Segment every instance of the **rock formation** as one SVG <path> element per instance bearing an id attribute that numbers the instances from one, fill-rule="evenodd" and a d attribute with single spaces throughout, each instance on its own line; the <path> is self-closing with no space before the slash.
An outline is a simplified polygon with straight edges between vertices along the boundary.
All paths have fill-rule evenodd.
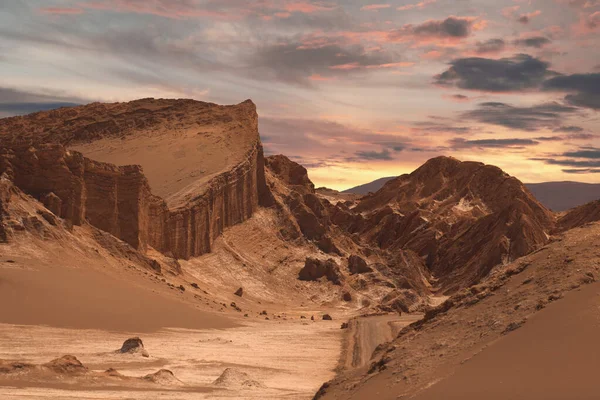
<path id="1" fill-rule="evenodd" d="M 334 284 L 341 284 L 341 274 L 338 266 L 332 258 L 325 261 L 312 258 L 307 258 L 304 266 L 299 273 L 299 280 L 312 281 L 325 277 Z"/>
<path id="2" fill-rule="evenodd" d="M 0 175 L 6 171 L 10 172 L 15 186 L 43 202 L 50 211 L 76 225 L 87 222 L 125 241 L 143 252 L 149 246 L 165 254 L 184 259 L 210 252 L 212 243 L 226 228 L 249 219 L 258 207 L 261 198 L 267 198 L 264 174 L 264 162 L 257 127 L 256 107 L 249 100 L 237 106 L 225 107 L 190 101 L 145 100 L 130 103 L 110 105 L 92 105 L 0 120 L 0 143 L 3 147 L 0 164 Z M 108 145 L 96 145 L 103 140 L 112 140 L 116 137 L 134 141 L 152 127 L 154 139 L 171 144 L 170 135 L 185 130 L 187 139 L 206 151 L 211 151 L 210 140 L 196 131 L 204 125 L 209 129 L 232 137 L 239 146 L 230 155 L 220 154 L 219 160 L 226 159 L 226 163 L 215 162 L 199 165 L 206 173 L 195 178 L 193 173 L 177 179 L 176 173 L 170 174 L 169 181 L 190 183 L 174 186 L 178 191 L 163 199 L 151 193 L 150 184 L 139 165 L 118 166 L 90 159 L 79 152 L 67 149 L 63 145 L 78 146 L 100 159 L 111 153 Z M 198 120 L 182 121 L 180 125 L 173 126 L 171 115 L 180 109 L 198 116 Z M 143 159 L 144 163 L 152 167 L 158 160 Z M 216 140 L 215 150 L 221 150 L 221 140 Z M 159 111 L 148 111 L 149 106 L 160 107 Z M 94 152 L 85 146 L 96 146 Z M 175 168 L 165 163 L 164 168 Z M 194 134 L 188 133 L 193 126 Z"/>
<path id="3" fill-rule="evenodd" d="M 142 340 L 138 337 L 134 337 L 126 340 L 119 351 L 119 353 L 126 354 L 140 354 L 144 357 L 149 357 L 149 353 L 147 351 L 144 347 Z"/>

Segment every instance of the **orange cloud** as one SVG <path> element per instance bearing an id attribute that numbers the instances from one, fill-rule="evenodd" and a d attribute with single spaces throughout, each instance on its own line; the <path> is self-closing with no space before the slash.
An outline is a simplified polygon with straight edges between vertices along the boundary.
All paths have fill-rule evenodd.
<path id="1" fill-rule="evenodd" d="M 366 5 L 362 7 L 361 8 L 362 11 L 376 11 L 382 9 L 390 8 L 392 6 L 389 4 L 373 4 L 369 5 Z"/>
<path id="2" fill-rule="evenodd" d="M 437 0 L 425 0 L 415 4 L 410 4 L 403 6 L 398 7 L 397 10 L 400 11 L 405 11 L 415 9 L 422 9 L 429 5 L 433 4 L 437 2 Z"/>
<path id="3" fill-rule="evenodd" d="M 45 14 L 60 15 L 76 15 L 81 14 L 85 11 L 84 10 L 80 8 L 55 7 L 46 7 L 44 8 L 40 8 L 39 11 Z"/>

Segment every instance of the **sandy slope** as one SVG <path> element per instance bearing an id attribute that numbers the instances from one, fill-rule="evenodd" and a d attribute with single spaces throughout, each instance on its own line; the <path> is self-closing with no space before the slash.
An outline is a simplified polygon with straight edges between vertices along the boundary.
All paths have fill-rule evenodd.
<path id="1" fill-rule="evenodd" d="M 600 365 L 600 347 L 595 344 L 600 336 L 600 284 L 594 284 L 568 295 L 564 300 L 550 305 L 547 309 L 531 318 L 522 328 L 492 344 L 479 354 L 456 369 L 452 376 L 436 384 L 415 398 L 419 400 L 434 400 L 443 398 L 449 400 L 485 398 L 491 400 L 513 399 L 518 400 L 586 400 L 599 399 L 597 376 Z"/>

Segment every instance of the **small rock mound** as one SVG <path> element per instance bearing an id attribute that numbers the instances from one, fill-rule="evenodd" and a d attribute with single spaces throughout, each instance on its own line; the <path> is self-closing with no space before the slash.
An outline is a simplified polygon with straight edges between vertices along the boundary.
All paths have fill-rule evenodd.
<path id="1" fill-rule="evenodd" d="M 254 388 L 260 388 L 265 386 L 256 380 L 252 380 L 248 374 L 235 368 L 227 368 L 213 383 L 214 386 L 241 388 L 239 387 Z"/>
<path id="2" fill-rule="evenodd" d="M 34 369 L 36 365 L 20 362 L 9 362 L 4 360 L 0 360 L 0 375 L 9 374 L 15 374 L 26 373 Z"/>
<path id="3" fill-rule="evenodd" d="M 43 367 L 52 371 L 58 374 L 64 374 L 75 375 L 84 374 L 88 372 L 88 368 L 83 365 L 76 357 L 70 355 L 66 355 L 62 357 L 54 360 L 53 360 L 48 363 L 44 364 Z"/>
<path id="4" fill-rule="evenodd" d="M 181 385 L 184 383 L 177 379 L 174 375 L 172 371 L 164 369 L 161 369 L 155 373 L 146 375 L 147 376 L 142 377 L 143 380 L 158 384 L 168 386 Z"/>
<path id="5" fill-rule="evenodd" d="M 121 348 L 118 352 L 125 354 L 125 353 L 130 354 L 135 354 L 139 353 L 144 357 L 149 357 L 149 353 L 145 349 L 142 341 L 139 337 L 135 337 L 126 340 L 123 344 Z"/>
<path id="6" fill-rule="evenodd" d="M 243 295 L 243 288 L 241 287 L 233 294 L 240 297 L 244 296 Z"/>

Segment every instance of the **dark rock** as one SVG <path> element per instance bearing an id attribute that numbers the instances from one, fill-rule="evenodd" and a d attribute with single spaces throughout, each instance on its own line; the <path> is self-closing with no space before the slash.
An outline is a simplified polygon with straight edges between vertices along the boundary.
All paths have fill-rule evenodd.
<path id="1" fill-rule="evenodd" d="M 328 314 L 324 314 L 322 317 L 323 320 L 332 320 L 332 317 Z"/>
<path id="2" fill-rule="evenodd" d="M 234 294 L 237 296 L 242 297 L 243 295 L 243 289 L 241 286 Z"/>
<path id="3" fill-rule="evenodd" d="M 348 268 L 351 274 L 359 274 L 372 272 L 372 268 L 368 266 L 365 260 L 358 256 L 353 255 L 348 258 Z"/>
<path id="4" fill-rule="evenodd" d="M 305 281 L 314 281 L 324 277 L 333 283 L 338 285 L 341 284 L 341 274 L 338 266 L 332 258 L 326 261 L 318 260 L 320 259 L 307 258 L 305 262 L 305 266 L 300 270 L 298 278 Z"/>
<path id="5" fill-rule="evenodd" d="M 125 353 L 133 354 L 138 353 L 145 357 L 149 357 L 148 353 L 145 349 L 142 340 L 138 337 L 133 337 L 135 338 L 130 338 L 125 341 L 122 346 L 119 352 L 124 354 Z"/>

